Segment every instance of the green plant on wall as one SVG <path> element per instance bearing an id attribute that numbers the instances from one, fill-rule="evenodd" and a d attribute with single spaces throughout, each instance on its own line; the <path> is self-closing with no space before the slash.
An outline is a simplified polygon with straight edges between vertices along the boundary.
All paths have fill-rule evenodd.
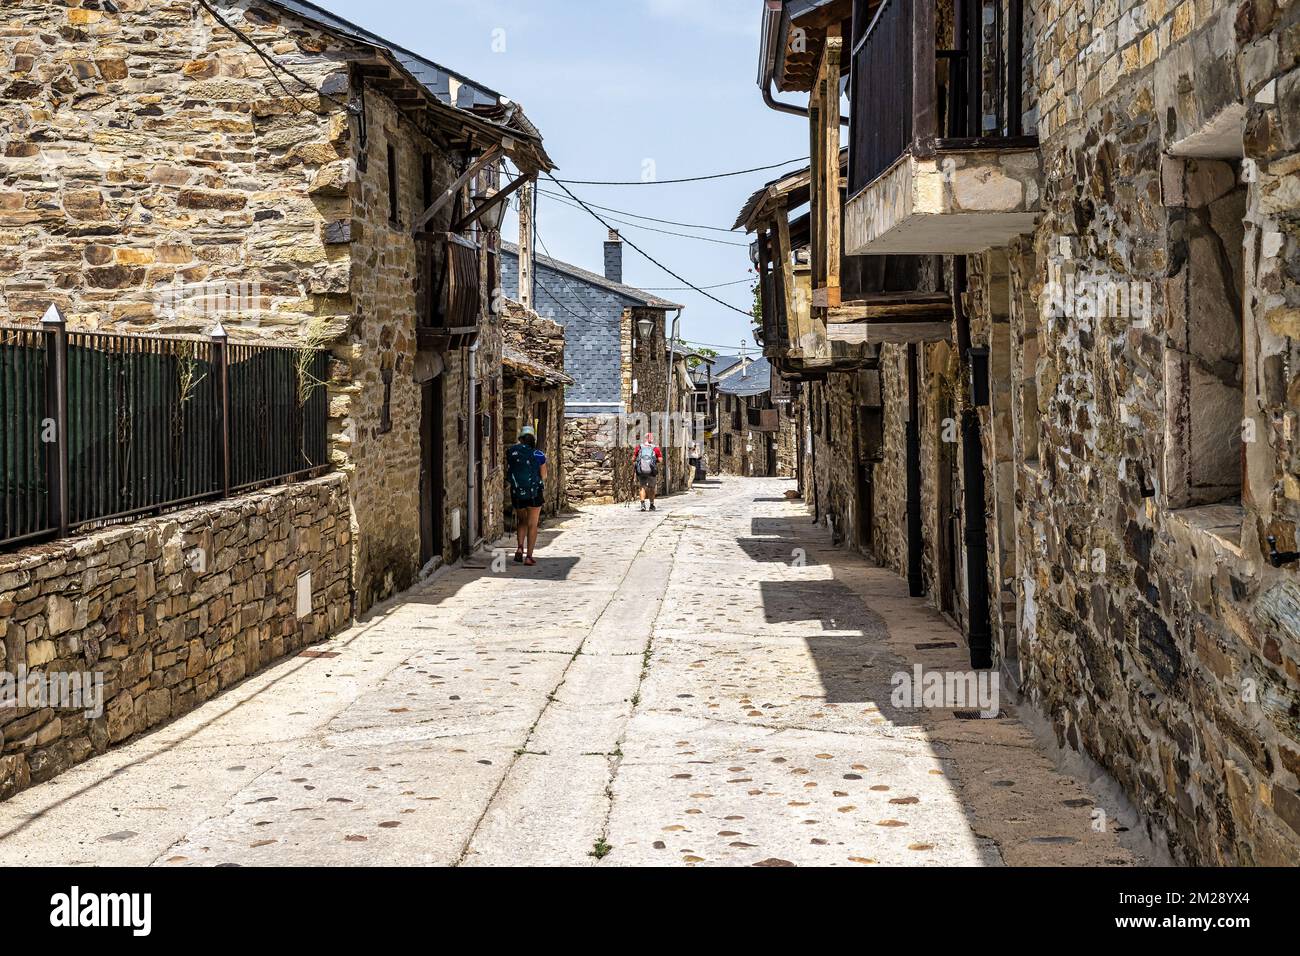
<path id="1" fill-rule="evenodd" d="M 305 405 L 316 388 L 325 385 L 324 381 L 315 377 L 313 373 L 313 366 L 316 353 L 330 343 L 333 338 L 323 317 L 314 317 L 309 321 L 304 330 L 303 340 L 296 353 L 296 363 L 299 405 Z"/>

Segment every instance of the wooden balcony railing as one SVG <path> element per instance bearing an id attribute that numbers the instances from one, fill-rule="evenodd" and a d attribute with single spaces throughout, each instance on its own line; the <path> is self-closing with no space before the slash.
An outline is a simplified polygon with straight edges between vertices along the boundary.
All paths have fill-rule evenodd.
<path id="1" fill-rule="evenodd" d="M 426 277 L 431 294 L 419 304 L 421 320 L 417 328 L 417 339 L 421 348 L 451 350 L 469 346 L 477 339 L 480 329 L 482 306 L 480 275 L 480 249 L 477 244 L 455 233 L 442 233 L 424 251 L 425 263 L 421 270 Z"/>
<path id="2" fill-rule="evenodd" d="M 1007 0 L 1006 4 L 984 0 L 953 0 L 953 49 L 939 48 L 935 0 L 883 0 L 869 16 L 870 0 L 855 0 L 849 90 L 851 111 L 848 192 L 851 199 L 909 151 L 929 153 L 945 147 L 1023 145 L 1021 117 L 1022 0 Z"/>

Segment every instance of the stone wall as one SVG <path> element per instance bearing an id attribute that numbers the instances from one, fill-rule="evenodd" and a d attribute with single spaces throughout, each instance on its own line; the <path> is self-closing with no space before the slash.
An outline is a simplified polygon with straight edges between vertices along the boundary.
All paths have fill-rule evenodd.
<path id="1" fill-rule="evenodd" d="M 1278 571 L 1267 565 L 1265 535 L 1290 548 L 1300 514 L 1296 451 L 1297 378 L 1296 175 L 1300 7 L 1252 0 L 1231 4 L 1063 2 L 1038 39 L 1046 213 L 1032 240 L 1010 250 L 1012 390 L 1033 375 L 1039 435 L 1018 434 L 1013 491 L 1019 506 L 1016 602 L 1024 681 L 1064 745 L 1084 751 L 1114 773 L 1179 859 L 1203 864 L 1294 863 L 1300 853 L 1300 607 L 1294 567 Z M 1147 314 L 1112 307 L 1067 315 L 1044 298 L 1046 285 L 1064 275 L 1141 295 Z M 1220 468 L 1217 493 L 1189 491 L 1188 468 L 1224 452 L 1222 441 L 1241 441 L 1245 478 Z M 1214 442 L 1196 441 L 1218 415 L 1229 425 Z M 1228 203 L 1237 183 L 1244 183 L 1244 212 Z M 1040 315 L 1015 303 L 1039 296 Z M 1236 331 L 1214 325 L 1235 313 Z M 1182 161 L 1171 150 L 1213 157 Z M 1221 347 L 1197 343 L 1221 335 Z"/>
<path id="2" fill-rule="evenodd" d="M 66 312 L 70 328 L 202 333 L 221 320 L 234 341 L 310 342 L 331 347 L 330 394 L 331 462 L 350 478 L 353 557 L 359 611 L 413 583 L 420 569 L 420 392 L 415 335 L 418 269 L 411 226 L 423 208 L 423 161 L 431 157 L 435 195 L 456 177 L 451 157 L 373 88 L 366 89 L 364 121 L 346 108 L 362 91 L 351 62 L 360 54 L 338 38 L 265 6 L 229 7 L 229 19 L 265 48 L 292 59 L 295 71 L 324 94 L 285 93 L 253 51 L 193 3 L 122 0 L 116 8 L 25 2 L 6 4 L 0 58 L 11 77 L 0 110 L 0 321 L 36 321 L 52 301 Z M 466 462 L 476 423 L 467 421 L 470 387 L 464 350 L 423 362 L 440 366 L 446 398 L 444 527 L 458 510 L 466 531 L 460 543 L 444 535 L 443 561 L 459 558 L 469 541 Z M 500 419 L 499 331 L 487 313 L 479 356 L 485 410 Z M 501 528 L 499 467 L 486 475 L 484 535 L 490 537 Z M 389 222 L 386 149 L 396 147 L 399 188 L 398 222 Z M 198 290 L 231 290 L 218 312 Z M 429 226 L 436 230 L 450 227 L 450 205 Z M 484 265 L 484 294 L 498 285 Z"/>
<path id="3" fill-rule="evenodd" d="M 616 416 L 590 416 L 564 419 L 564 464 L 569 500 L 574 503 L 609 503 L 618 500 L 628 500 L 630 494 L 626 489 L 628 479 L 619 484 L 618 477 L 623 476 L 623 468 L 616 469 L 615 438 L 618 420 Z"/>
<path id="4" fill-rule="evenodd" d="M 349 559 L 350 543 L 346 479 L 335 474 L 0 556 L 0 672 L 48 675 L 91 673 L 103 681 L 103 712 L 86 716 L 95 707 L 0 706 L 0 798 L 46 779 L 128 738 L 185 713 L 249 675 L 348 624 L 352 611 Z M 311 573 L 306 613 L 300 613 L 299 575 Z"/>
<path id="5" fill-rule="evenodd" d="M 315 95 L 302 94 L 296 104 L 270 78 L 255 53 L 189 2 L 122 0 L 114 13 L 100 5 L 17 0 L 5 4 L 0 50 L 6 82 L 0 113 L 0 321 L 37 320 L 53 301 L 75 328 L 204 333 L 216 320 L 175 291 L 195 283 L 229 282 L 246 291 L 220 318 L 250 337 L 296 336 L 308 322 L 345 323 L 349 309 L 330 295 L 346 289 L 347 253 L 330 245 L 326 224 L 347 215 L 347 198 L 328 185 L 350 152 L 346 115 Z M 244 22 L 262 40 L 285 44 L 285 51 L 313 50 L 296 65 L 304 78 L 329 88 L 346 81 L 347 60 L 335 41 L 316 29 L 249 16 Z"/>

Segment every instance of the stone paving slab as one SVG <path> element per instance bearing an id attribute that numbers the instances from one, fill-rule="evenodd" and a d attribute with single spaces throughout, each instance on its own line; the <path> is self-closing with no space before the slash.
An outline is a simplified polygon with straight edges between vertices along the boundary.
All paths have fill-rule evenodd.
<path id="1" fill-rule="evenodd" d="M 634 718 L 615 784 L 608 840 L 615 848 L 608 861 L 621 865 L 682 863 L 728 865 L 980 865 L 1000 862 L 995 847 L 972 831 L 939 760 L 924 740 L 880 742 L 847 734 L 783 729 L 756 735 L 752 728 L 659 713 L 640 713 Z"/>

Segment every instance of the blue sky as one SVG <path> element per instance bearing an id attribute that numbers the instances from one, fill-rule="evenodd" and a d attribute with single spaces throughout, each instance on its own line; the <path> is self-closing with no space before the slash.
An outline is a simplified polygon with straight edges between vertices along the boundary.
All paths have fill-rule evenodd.
<path id="1" fill-rule="evenodd" d="M 760 0 L 315 0 L 340 15 L 489 86 L 520 103 L 541 132 L 563 179 L 640 180 L 645 161 L 652 160 L 657 178 L 668 179 L 753 167 L 807 155 L 807 127 L 800 118 L 765 108 L 756 81 Z M 730 228 L 747 195 L 782 169 L 696 184 L 616 187 L 569 186 L 586 201 L 658 218 Z M 644 224 L 741 244 L 733 246 L 673 237 L 616 223 L 623 234 L 697 286 L 751 278 L 746 236 Z M 553 256 L 601 272 L 604 228 L 587 214 L 543 194 L 539 199 L 539 235 Z M 657 293 L 685 305 L 682 336 L 698 342 L 719 343 L 734 353 L 743 337 L 753 347 L 748 320 L 694 292 L 673 290 Z M 624 281 L 645 288 L 683 285 L 625 246 Z M 747 283 L 710 290 L 721 299 L 748 311 L 752 298 Z M 514 217 L 503 226 L 504 236 L 514 239 Z M 543 190 L 559 191 L 543 180 Z"/>

